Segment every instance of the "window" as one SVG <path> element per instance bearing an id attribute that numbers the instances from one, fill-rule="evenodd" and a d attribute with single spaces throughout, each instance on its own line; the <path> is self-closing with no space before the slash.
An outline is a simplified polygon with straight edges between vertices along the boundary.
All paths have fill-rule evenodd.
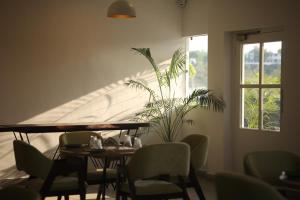
<path id="1" fill-rule="evenodd" d="M 202 35 L 200 36 L 194 36 L 187 39 L 187 59 L 188 59 L 187 63 L 188 65 L 187 70 L 188 68 L 189 73 L 187 73 L 187 90 L 186 88 L 187 94 L 190 94 L 193 90 L 203 88 L 207 89 L 207 85 L 208 79 L 207 77 L 208 73 L 208 36 L 206 35 Z"/>
<path id="2" fill-rule="evenodd" d="M 240 90 L 241 107 L 240 118 L 240 127 L 242 128 L 258 130 L 280 131 L 281 103 L 281 71 L 282 65 L 281 61 L 282 53 L 282 41 L 278 40 L 270 41 L 259 41 L 259 40 L 252 43 L 242 43 L 241 50 Z"/>

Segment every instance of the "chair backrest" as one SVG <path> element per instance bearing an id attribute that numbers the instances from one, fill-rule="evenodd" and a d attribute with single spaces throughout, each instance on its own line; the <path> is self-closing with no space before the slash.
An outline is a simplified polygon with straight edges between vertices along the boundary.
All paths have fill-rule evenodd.
<path id="1" fill-rule="evenodd" d="M 101 138 L 102 140 L 101 136 L 94 132 L 90 131 L 76 131 L 78 132 L 73 132 L 65 133 L 61 134 L 59 138 L 59 144 L 62 146 L 72 144 L 89 144 L 90 138 L 92 136 L 96 136 L 94 137 Z"/>
<path id="2" fill-rule="evenodd" d="M 252 152 L 247 154 L 244 158 L 244 169 L 246 174 L 257 177 L 262 179 L 266 179 L 266 180 L 274 178 L 278 178 L 282 171 L 300 171 L 300 158 L 296 155 L 292 153 L 284 151 L 259 151 L 255 152 Z"/>
<path id="3" fill-rule="evenodd" d="M 132 157 L 127 166 L 128 175 L 131 180 L 141 179 L 145 178 L 149 178 L 161 175 L 180 176 L 184 177 L 188 175 L 189 171 L 190 161 L 190 149 L 188 145 L 184 143 L 167 143 L 165 144 L 159 144 L 146 146 L 142 148 L 138 149 Z"/>
<path id="4" fill-rule="evenodd" d="M 181 141 L 190 145 L 191 155 L 191 162 L 194 168 L 197 169 L 198 169 L 204 166 L 206 162 L 208 149 L 208 140 L 207 136 L 203 135 L 195 134 L 191 134 L 193 135 L 189 135 L 182 139 Z"/>
<path id="5" fill-rule="evenodd" d="M 243 175 L 239 174 L 227 173 L 218 173 L 215 178 L 216 188 L 218 200 L 284 200 L 285 198 L 280 195 L 278 191 L 276 191 L 273 187 L 266 183 L 258 179 Z"/>
<path id="6" fill-rule="evenodd" d="M 22 141 L 18 140 L 14 140 L 13 144 L 14 148 L 14 152 L 16 165 L 17 169 L 20 170 L 24 171 L 28 174 L 35 177 L 41 178 L 45 180 L 47 177 L 52 167 L 53 163 L 53 161 L 44 155 L 38 150 L 34 147 Z"/>
<path id="7" fill-rule="evenodd" d="M 39 194 L 31 190 L 19 187 L 13 186 L 9 186 L 11 187 L 7 187 L 0 190 L 0 199 L 3 200 L 40 200 L 40 198 Z"/>

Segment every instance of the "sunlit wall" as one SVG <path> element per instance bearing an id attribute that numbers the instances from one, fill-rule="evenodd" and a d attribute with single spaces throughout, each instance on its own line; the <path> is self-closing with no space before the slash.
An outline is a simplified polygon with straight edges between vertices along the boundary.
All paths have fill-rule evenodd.
<path id="1" fill-rule="evenodd" d="M 150 66 L 144 58 L 135 54 L 130 48 L 135 47 L 149 47 L 158 64 L 168 60 L 174 51 L 185 44 L 181 36 L 181 9 L 176 6 L 173 0 L 140 0 L 134 2 L 137 12 L 137 18 L 132 20 L 118 20 L 106 18 L 106 11 L 111 1 L 87 0 L 62 0 L 58 1 L 46 0 L 42 1 L 36 0 L 13 0 L 0 2 L 0 23 L 1 27 L 0 38 L 0 89 L 1 93 L 0 106 L 0 124 L 7 123 L 29 123 L 117 121 L 126 119 L 133 115 L 137 110 L 142 108 L 147 98 L 143 93 L 127 87 L 123 83 L 130 79 L 141 79 L 151 85 L 154 79 Z M 0 177 L 10 177 L 15 174 L 12 144 L 13 135 L 0 133 Z M 58 134 L 44 135 L 30 135 L 31 142 L 43 152 L 55 148 L 58 142 Z"/>

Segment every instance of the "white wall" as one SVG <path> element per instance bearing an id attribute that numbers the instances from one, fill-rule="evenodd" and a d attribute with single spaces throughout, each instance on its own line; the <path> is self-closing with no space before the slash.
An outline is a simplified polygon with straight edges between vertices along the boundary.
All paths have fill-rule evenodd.
<path id="1" fill-rule="evenodd" d="M 208 49 L 209 59 L 208 65 L 209 83 L 209 88 L 215 90 L 224 95 L 224 97 L 228 106 L 224 114 L 218 114 L 198 112 L 192 113 L 198 123 L 204 126 L 200 129 L 186 127 L 185 132 L 203 132 L 211 137 L 208 158 L 208 167 L 212 170 L 221 170 L 225 168 L 229 169 L 242 170 L 242 159 L 245 153 L 253 150 L 274 149 L 284 149 L 300 154 L 300 149 L 297 144 L 300 138 L 297 123 L 299 120 L 300 107 L 298 103 L 299 95 L 297 91 L 297 78 L 299 71 L 297 56 L 300 42 L 298 24 L 295 22 L 300 18 L 298 10 L 299 6 L 299 1 L 287 0 L 264 1 L 258 0 L 247 1 L 231 0 L 190 0 L 183 14 L 184 18 L 182 23 L 187 25 L 183 31 L 186 36 L 193 35 L 204 34 L 205 29 L 195 28 L 205 23 L 200 23 L 203 19 L 203 12 L 208 13 L 205 17 L 207 21 L 207 31 L 209 38 L 209 45 Z M 286 50 L 285 54 L 284 63 L 283 85 L 284 89 L 284 110 L 281 131 L 279 134 L 268 135 L 264 134 L 262 135 L 245 133 L 241 133 L 233 120 L 233 115 L 238 107 L 236 103 L 232 104 L 232 97 L 237 94 L 231 88 L 231 79 L 234 72 L 234 66 L 229 52 L 233 50 L 231 46 L 231 32 L 236 31 L 258 28 L 275 27 L 284 27 L 284 41 Z M 201 8 L 200 4 L 209 4 Z M 192 16 L 190 12 L 194 13 Z"/>
<path id="2" fill-rule="evenodd" d="M 137 13 L 137 18 L 132 20 L 122 20 L 110 19 L 106 17 L 106 11 L 112 0 L 19 0 L 6 0 L 0 2 L 0 89 L 1 93 L 0 106 L 0 123 L 41 122 L 115 121 L 125 119 L 143 106 L 145 96 L 133 89 L 128 89 L 123 83 L 130 78 L 143 79 L 149 83 L 153 82 L 150 65 L 140 56 L 133 53 L 129 48 L 136 47 L 150 47 L 158 63 L 168 60 L 176 49 L 184 45 L 181 33 L 182 28 L 181 23 L 182 10 L 176 6 L 174 0 L 142 0 L 134 1 Z M 11 167 L 14 163 L 12 145 L 13 135 L 0 133 L 0 169 L 5 177 L 10 176 L 13 171 Z M 47 150 L 57 144 L 57 137 L 39 136 L 30 136 L 31 141 L 42 150 Z"/>
<path id="3" fill-rule="evenodd" d="M 126 88 L 123 83 L 130 78 L 138 78 L 146 80 L 150 84 L 153 80 L 149 66 L 144 59 L 132 53 L 129 49 L 133 47 L 150 47 L 158 63 L 167 60 L 173 51 L 184 44 L 182 37 L 209 33 L 209 87 L 224 96 L 228 106 L 224 114 L 198 110 L 189 115 L 196 120 L 194 126 L 184 128 L 184 134 L 199 133 L 208 135 L 210 139 L 208 161 L 208 169 L 215 170 L 230 168 L 241 169 L 241 160 L 245 152 L 255 149 L 281 148 L 300 153 L 298 148 L 299 138 L 297 126 L 300 108 L 298 103 L 297 80 L 299 72 L 298 61 L 299 43 L 298 15 L 299 2 L 292 0 L 280 0 L 268 1 L 254 0 L 250 1 L 228 0 L 189 0 L 183 15 L 173 0 L 140 0 L 134 1 L 138 17 L 133 20 L 112 20 L 105 17 L 107 7 L 113 1 L 105 0 L 43 0 L 7 0 L 0 2 L 0 89 L 1 93 L 0 108 L 0 123 L 39 122 L 59 122 L 119 120 L 127 117 L 143 105 L 143 94 Z M 283 84 L 285 88 L 284 113 L 281 133 L 277 135 L 252 135 L 239 133 L 233 126 L 232 115 L 236 108 L 232 101 L 231 78 L 233 69 L 230 51 L 231 32 L 241 30 L 275 26 L 283 26 L 285 31 L 286 45 L 285 71 Z M 14 163 L 12 151 L 12 134 L 0 134 L 0 168 L 2 177 L 9 176 L 13 171 L 11 167 Z M 57 142 L 57 137 L 31 136 L 32 142 L 42 150 L 52 148 Z"/>

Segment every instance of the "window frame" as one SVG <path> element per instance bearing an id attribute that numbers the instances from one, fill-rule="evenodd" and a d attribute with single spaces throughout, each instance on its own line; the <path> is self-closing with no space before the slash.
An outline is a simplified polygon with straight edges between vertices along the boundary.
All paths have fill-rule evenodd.
<path id="1" fill-rule="evenodd" d="M 190 74 L 189 66 L 190 62 L 189 49 L 190 45 L 189 42 L 190 38 L 196 37 L 207 36 L 207 41 L 208 39 L 208 34 L 202 34 L 200 35 L 195 35 L 187 37 L 186 36 L 185 45 L 186 62 L 186 67 L 185 84 L 185 93 L 186 97 L 190 95 L 189 91 L 190 89 L 189 81 L 190 81 Z M 208 71 L 207 74 L 207 83 L 206 87 L 196 87 L 199 89 L 208 89 Z M 207 47 L 207 60 L 208 58 L 208 45 Z M 208 69 L 208 59 L 207 61 L 207 71 Z"/>
<path id="2" fill-rule="evenodd" d="M 246 37 L 247 39 L 239 43 L 239 71 L 238 75 L 239 75 L 238 81 L 239 89 L 239 113 L 238 117 L 239 123 L 239 129 L 245 130 L 278 133 L 281 131 L 282 125 L 283 101 L 283 91 L 282 82 L 283 78 L 284 58 L 283 60 L 284 54 L 284 41 L 280 31 L 279 33 L 267 33 L 251 35 Z M 281 50 L 281 63 L 280 84 L 269 84 L 263 83 L 263 72 L 264 68 L 263 64 L 264 60 L 263 53 L 264 47 L 264 43 L 271 42 L 275 42 L 278 41 L 282 41 Z M 267 88 L 274 89 L 280 89 L 280 119 L 279 130 L 263 129 L 263 109 L 262 107 L 263 103 L 262 90 Z M 255 44 L 260 43 L 259 56 L 260 56 L 259 61 L 259 79 L 257 84 L 249 84 L 243 83 L 243 46 L 246 44 Z M 252 88 L 258 89 L 258 103 L 259 101 L 258 110 L 258 129 L 243 127 L 244 114 L 243 103 L 243 89 Z"/>

